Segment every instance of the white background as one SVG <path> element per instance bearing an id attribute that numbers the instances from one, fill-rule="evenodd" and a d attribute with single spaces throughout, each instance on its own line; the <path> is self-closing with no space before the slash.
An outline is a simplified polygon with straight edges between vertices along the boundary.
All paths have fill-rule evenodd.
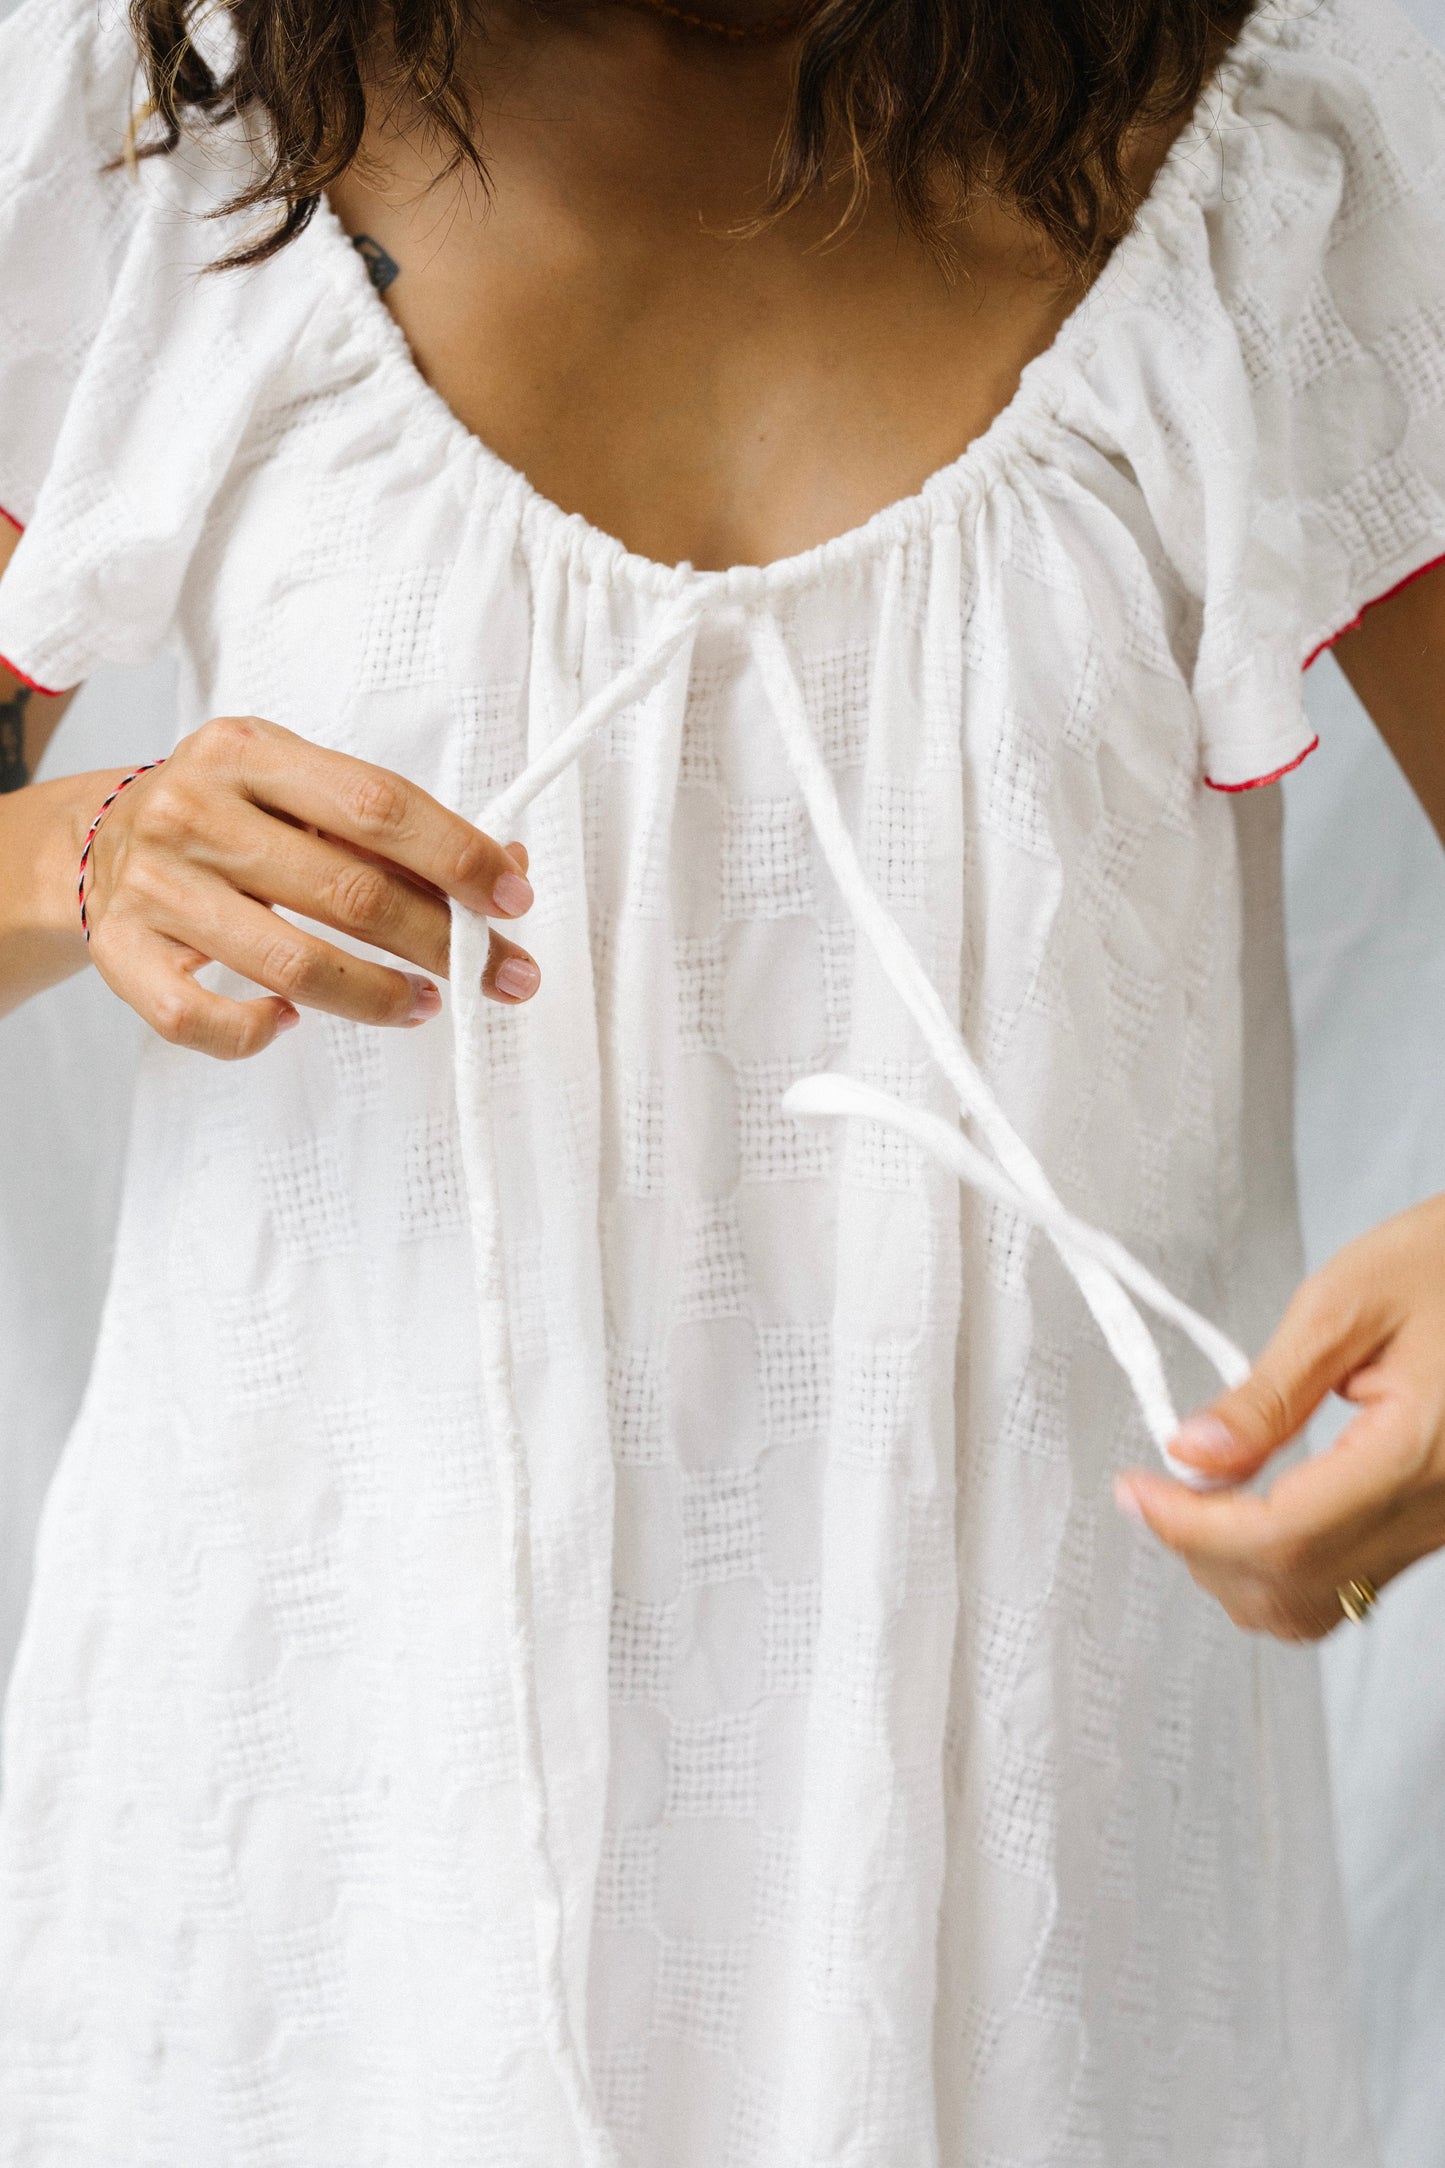
<path id="1" fill-rule="evenodd" d="M 1332 661 L 1311 672 L 1310 698 L 1323 746 L 1284 787 L 1291 975 L 1299 1047 L 1298 1155 L 1307 1247 L 1312 1264 L 1381 1217 L 1445 1186 L 1445 855 Z M 0 1677 L 19 1631 L 37 1512 L 84 1381 L 108 1264 L 137 1025 L 93 976 L 74 981 L 0 1023 Z M 1339 1824 L 1377 2114 L 1389 2168 L 1445 2168 L 1445 1555 L 1418 1567 L 1391 1588 L 1369 1630 L 1337 1632 L 1325 1652 Z M 60 772 L 144 759 L 165 748 L 172 730 L 169 678 L 157 671 L 102 674 L 87 687 L 59 732 L 46 769 Z M 1445 0 L 1411 0 L 1411 13 L 1445 47 Z"/>

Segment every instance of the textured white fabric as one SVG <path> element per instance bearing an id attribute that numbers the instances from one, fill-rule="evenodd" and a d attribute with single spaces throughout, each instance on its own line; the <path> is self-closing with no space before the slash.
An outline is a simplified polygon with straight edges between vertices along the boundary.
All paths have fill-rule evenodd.
<path id="1" fill-rule="evenodd" d="M 1310 672 L 1310 702 L 1329 757 L 1309 762 L 1289 784 L 1285 827 L 1292 987 L 1299 1034 L 1298 1159 L 1307 1262 L 1319 1262 L 1382 1218 L 1445 1188 L 1445 1128 L 1441 1122 L 1440 1064 L 1445 1050 L 1445 855 L 1404 779 L 1340 672 L 1324 662 Z M 1347 1915 L 1355 1948 L 1373 2103 L 1383 2156 L 1392 2168 L 1445 2168 L 1445 1876 L 1445 1550 L 1392 1584 L 1367 1633 L 1340 1631 L 1324 1645 L 1325 1694 Z M 1347 1411 L 1336 1403 L 1327 1428 L 1336 1431 Z"/>
<path id="2" fill-rule="evenodd" d="M 780 1095 L 820 1065 L 952 1118 L 915 1028 L 846 916 L 778 737 L 741 608 L 775 624 L 870 881 L 917 951 L 1000 1103 L 1072 1211 L 1126 1240 L 1185 1298 L 1252 1341 L 1291 1275 L 1273 803 L 1211 795 L 1304 751 L 1298 661 L 1365 600 L 1445 547 L 1436 342 L 1408 333 L 1438 262 L 1439 76 L 1393 14 L 1365 3 L 1262 15 L 1102 281 L 989 436 L 908 503 L 787 565 L 705 578 L 632 559 L 500 468 L 429 396 L 332 220 L 260 274 L 194 277 L 226 235 L 176 215 L 217 185 L 199 160 L 101 180 L 131 85 L 125 40 L 79 5 L 31 4 L 0 33 L 0 101 L 21 168 L 0 199 L 0 257 L 24 297 L 0 367 L 0 496 L 29 526 L 0 598 L 0 649 L 44 683 L 173 639 L 186 718 L 242 707 L 397 766 L 475 815 L 695 600 L 677 662 L 530 809 L 544 995 L 515 1013 L 459 1002 L 460 1108 L 447 1027 L 392 1038 L 315 1020 L 243 1071 L 147 1050 L 115 1277 L 91 1389 L 50 1500 L 8 1719 L 0 1856 L 0 2139 L 15 2161 L 507 2162 L 1020 2168 L 1029 2163 L 1356 2163 L 1368 2158 L 1340 1960 L 1313 1662 L 1243 1640 L 1109 1505 L 1108 1470 L 1147 1448 L 1115 1368 L 1058 1262 L 1007 1209 L 975 1206 L 895 1128 L 794 1122 Z M 74 312 L 44 296 L 55 215 L 78 239 Z M 505 1318 L 508 1375 L 488 1372 L 477 1286 Z M 463 1159 L 496 1185 L 496 1214 L 474 1225 Z M 1385 167 L 1371 147 L 1414 133 L 1417 160 Z"/>

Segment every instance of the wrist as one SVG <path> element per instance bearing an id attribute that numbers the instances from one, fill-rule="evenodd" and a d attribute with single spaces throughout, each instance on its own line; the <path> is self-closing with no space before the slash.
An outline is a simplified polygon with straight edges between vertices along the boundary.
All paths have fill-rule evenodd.
<path id="1" fill-rule="evenodd" d="M 88 828 L 81 849 L 78 865 L 77 897 L 78 911 L 83 938 L 89 944 L 91 936 L 89 913 L 91 877 L 90 870 L 95 839 L 117 799 L 129 788 L 164 762 L 165 756 L 159 757 L 125 773 L 104 798 Z"/>
<path id="2" fill-rule="evenodd" d="M 80 921 L 78 887 L 81 855 L 97 812 L 128 770 L 123 768 L 86 772 L 32 787 L 35 798 L 54 793 L 36 808 L 41 820 L 37 835 L 36 896 L 39 930 L 56 937 L 74 937 L 84 944 Z"/>
<path id="3" fill-rule="evenodd" d="M 87 953 L 80 925 L 77 890 L 80 855 L 88 828 L 100 804 L 127 770 L 114 769 L 69 776 L 25 787 L 0 798 L 0 1015 L 31 995 L 83 968 Z"/>

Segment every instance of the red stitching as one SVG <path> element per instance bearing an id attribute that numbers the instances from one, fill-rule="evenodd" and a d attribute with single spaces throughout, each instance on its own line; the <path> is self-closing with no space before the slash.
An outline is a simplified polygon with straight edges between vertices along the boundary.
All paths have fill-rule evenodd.
<path id="1" fill-rule="evenodd" d="M 1445 565 L 1444 552 L 1411 571 L 1382 593 L 1365 602 L 1355 616 L 1336 632 L 1320 642 L 1305 659 L 1301 671 L 1308 670 L 1319 656 L 1360 625 L 1367 612 L 1390 600 L 1427 573 Z M 1272 773 L 1240 783 L 1220 784 L 1205 776 L 1206 786 L 1220 792 L 1233 793 L 1264 787 L 1277 781 L 1298 767 L 1319 745 L 1317 735 L 1299 755 Z"/>
<path id="2" fill-rule="evenodd" d="M 52 689 L 46 687 L 22 671 L 5 656 L 0 653 L 0 667 L 34 692 L 46 698 L 60 698 L 66 689 Z"/>
<path id="3" fill-rule="evenodd" d="M 62 696 L 61 692 L 44 686 L 21 670 L 4 655 L 0 653 L 0 668 L 4 668 L 11 676 L 42 697 L 57 698 Z M 22 536 L 26 527 L 4 505 L 0 503 L 0 517 Z"/>
<path id="4" fill-rule="evenodd" d="M 1219 783 L 1206 776 L 1204 780 L 1207 787 L 1218 792 L 1230 794 L 1261 788 L 1272 784 L 1299 767 L 1319 745 L 1319 739 L 1317 734 L 1300 753 L 1282 766 L 1269 774 L 1236 783 Z"/>
<path id="5" fill-rule="evenodd" d="M 1381 594 L 1364 603 L 1355 617 L 1333 634 L 1318 644 L 1305 659 L 1301 669 L 1307 670 L 1319 656 L 1347 634 L 1358 628 L 1368 611 L 1391 599 L 1427 573 L 1445 564 L 1445 552 L 1410 572 Z"/>

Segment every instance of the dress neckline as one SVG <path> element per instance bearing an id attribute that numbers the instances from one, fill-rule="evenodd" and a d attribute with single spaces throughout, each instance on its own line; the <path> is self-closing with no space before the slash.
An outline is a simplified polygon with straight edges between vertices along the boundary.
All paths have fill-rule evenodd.
<path id="1" fill-rule="evenodd" d="M 469 466 L 471 485 L 515 518 L 520 532 L 545 551 L 561 549 L 591 578 L 661 597 L 710 588 L 720 601 L 745 604 L 791 593 L 855 571 L 941 524 L 953 524 L 1022 461 L 1045 459 L 1055 438 L 1070 377 L 1088 350 L 1096 326 L 1116 303 L 1138 295 L 1143 268 L 1167 243 L 1179 207 L 1199 201 L 1220 166 L 1222 122 L 1256 55 L 1318 0 L 1261 0 L 1205 87 L 1161 163 L 1130 227 L 1043 350 L 1024 365 L 1016 389 L 989 425 L 918 487 L 852 526 L 801 551 L 768 562 L 701 571 L 685 561 L 671 565 L 629 549 L 622 540 L 546 496 L 467 425 L 426 379 L 398 322 L 374 288 L 351 238 L 324 195 L 298 249 L 309 243 L 325 267 L 346 326 L 395 388 L 399 399 L 398 433 L 431 432 L 448 461 Z"/>

